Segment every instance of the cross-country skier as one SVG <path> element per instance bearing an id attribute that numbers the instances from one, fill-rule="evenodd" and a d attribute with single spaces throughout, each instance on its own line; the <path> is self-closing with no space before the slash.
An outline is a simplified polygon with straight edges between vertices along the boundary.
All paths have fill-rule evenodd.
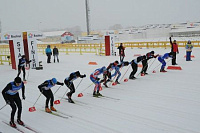
<path id="1" fill-rule="evenodd" d="M 68 76 L 70 77 L 67 77 L 64 81 L 65 84 L 70 90 L 71 91 L 66 94 L 68 98 L 68 102 L 73 103 L 75 102 L 71 99 L 73 93 L 75 93 L 75 88 L 73 82 L 75 80 L 80 77 L 81 78 L 82 78 L 86 77 L 85 73 L 84 75 L 81 75 L 79 71 L 77 71 L 72 73 Z"/>
<path id="2" fill-rule="evenodd" d="M 141 73 L 142 74 L 149 74 L 147 73 L 146 72 L 148 68 L 148 60 L 152 58 L 155 58 L 160 55 L 156 54 L 158 55 L 154 55 L 154 51 L 150 51 L 152 52 L 148 52 L 146 55 L 146 59 L 143 59 L 142 62 L 143 67 Z"/>
<path id="3" fill-rule="evenodd" d="M 101 79 L 97 77 L 102 74 L 106 74 L 107 72 L 106 67 L 104 66 L 101 68 L 97 69 L 90 75 L 90 79 L 95 85 L 93 93 L 94 98 L 95 97 L 102 96 L 99 92 L 100 88 L 101 88 L 101 84 L 99 80 Z"/>
<path id="4" fill-rule="evenodd" d="M 146 58 L 145 54 L 144 56 L 140 56 L 130 62 L 130 63 L 132 67 L 132 71 L 129 77 L 129 79 L 134 79 L 137 77 L 134 77 L 134 76 L 137 71 L 138 67 L 138 63 L 146 59 Z"/>
<path id="5" fill-rule="evenodd" d="M 164 69 L 166 65 L 166 63 L 164 59 L 168 59 L 169 57 L 172 58 L 173 58 L 173 55 L 171 51 L 170 53 L 166 53 L 162 56 L 161 54 L 158 58 L 159 62 L 163 63 L 162 64 L 160 71 L 161 72 L 168 72 L 165 70 Z"/>
<path id="6" fill-rule="evenodd" d="M 43 83 L 38 86 L 38 87 L 40 91 L 46 98 L 45 110 L 47 113 L 51 113 L 51 109 L 52 111 L 56 111 L 56 110 L 53 106 L 54 98 L 53 94 L 51 90 L 52 87 L 56 85 L 62 85 L 63 87 L 64 83 L 62 83 L 58 82 L 56 78 L 51 78 L 53 79 L 47 80 Z M 49 102 L 50 100 L 50 110 L 48 106 Z"/>
<path id="7" fill-rule="evenodd" d="M 22 89 L 22 99 L 26 100 L 25 99 L 25 88 L 24 84 L 21 79 L 20 77 L 16 77 L 13 82 L 8 83 L 6 87 L 3 89 L 2 94 L 6 102 L 7 105 L 8 103 L 11 107 L 12 108 L 10 122 L 10 126 L 15 127 L 16 127 L 16 124 L 14 122 L 14 118 L 16 110 L 16 108 L 18 108 L 17 121 L 20 125 L 24 125 L 23 121 L 21 121 L 22 105 L 21 99 L 20 99 L 18 91 L 21 89 Z"/>
<path id="8" fill-rule="evenodd" d="M 21 73 L 21 69 L 23 72 L 23 81 L 26 81 L 25 76 L 26 75 L 25 70 L 25 63 L 29 64 L 31 61 L 32 60 L 28 61 L 25 57 L 25 55 L 22 55 L 20 59 L 19 60 L 18 68 L 18 72 L 17 76 L 18 78 Z"/>

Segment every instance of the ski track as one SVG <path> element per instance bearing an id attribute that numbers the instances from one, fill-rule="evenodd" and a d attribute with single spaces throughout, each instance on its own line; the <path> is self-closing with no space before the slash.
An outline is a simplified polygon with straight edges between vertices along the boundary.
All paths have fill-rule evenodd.
<path id="1" fill-rule="evenodd" d="M 55 132 L 59 133 L 68 132 L 78 133 L 82 132 L 87 133 L 133 133 L 131 132 L 140 133 L 199 133 L 200 129 L 199 125 L 200 121 L 200 96 L 199 98 L 200 92 L 198 78 L 200 63 L 200 57 L 199 48 L 194 48 L 192 53 L 195 57 L 192 62 L 186 62 L 184 56 L 185 52 L 184 48 L 180 48 L 180 54 L 177 55 L 177 62 L 184 69 L 180 71 L 172 70 L 167 70 L 167 73 L 159 73 L 160 66 L 156 68 L 156 73 L 151 73 L 159 63 L 157 59 L 148 71 L 149 75 L 141 76 L 137 74 L 141 71 L 140 66 L 136 74 L 138 76 L 136 80 L 128 80 L 128 82 L 123 82 L 124 78 L 127 78 L 132 70 L 131 66 L 123 79 L 119 79 L 121 84 L 113 86 L 109 83 L 111 87 L 107 88 L 103 87 L 101 94 L 110 98 L 103 97 L 99 98 L 92 97 L 94 85 L 91 86 L 83 92 L 82 91 L 91 84 L 89 76 L 95 69 L 104 66 L 108 66 L 110 62 L 112 62 L 119 58 L 114 56 L 109 57 L 86 54 L 82 55 L 76 54 L 67 55 L 63 54 L 59 55 L 61 63 L 55 63 L 47 64 L 45 55 L 39 53 L 39 59 L 43 61 L 44 70 L 38 71 L 30 70 L 29 77 L 26 85 L 26 100 L 22 102 L 23 107 L 22 120 L 33 128 L 42 133 L 51 132 Z M 54 100 L 60 100 L 61 104 L 54 105 L 60 114 L 68 116 L 68 119 L 66 119 L 52 115 L 40 110 L 44 110 L 45 98 L 42 94 L 35 106 L 36 108 L 36 112 L 29 112 L 28 108 L 32 107 L 35 101 L 38 97 L 40 93 L 37 86 L 46 80 L 55 77 L 61 82 L 72 72 L 77 70 L 87 75 L 76 91 L 72 98 L 75 102 L 75 104 L 68 103 L 68 101 L 61 98 L 67 89 L 65 85 L 60 88 L 58 92 L 54 96 Z M 0 68 L 0 80 L 0 88 L 4 88 L 6 84 L 12 81 L 17 74 L 17 71 L 13 70 L 7 65 L 2 65 Z M 125 61 L 135 59 L 134 54 L 145 54 L 153 49 L 128 49 L 127 47 Z M 0 121 L 9 121 L 10 115 L 10 106 L 6 106 L 4 109 L 0 110 Z M 5 124 L 0 124 L 0 132 L 17 133 L 16 129 L 14 129 Z M 156 55 L 158 53 L 162 54 L 171 51 L 168 49 L 155 48 L 154 50 Z M 26 133 L 32 133 L 31 131 L 19 125 L 16 125 Z M 95 61 L 99 64 L 95 66 L 89 66 L 88 61 Z M 4 99 L 0 96 L 0 106 L 2 107 L 5 103 Z M 128 67 L 124 67 L 121 71 L 122 77 Z M 80 78 L 74 81 L 75 88 L 80 81 Z M 52 87 L 53 94 L 59 86 Z M 77 97 L 77 95 L 82 92 L 84 97 Z M 168 65 L 172 64 L 170 60 L 167 64 Z M 150 61 L 149 65 L 154 61 Z M 15 116 L 16 119 L 17 112 Z"/>

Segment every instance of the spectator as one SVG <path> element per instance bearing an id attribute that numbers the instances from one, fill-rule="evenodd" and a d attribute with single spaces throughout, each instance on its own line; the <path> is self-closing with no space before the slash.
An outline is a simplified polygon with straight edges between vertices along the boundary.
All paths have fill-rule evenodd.
<path id="1" fill-rule="evenodd" d="M 179 54 L 178 45 L 176 42 L 176 40 L 173 41 L 173 44 L 171 38 L 170 36 L 169 40 L 170 38 L 171 50 L 173 57 L 172 61 L 172 65 L 178 65 L 176 62 L 176 53 Z"/>
<path id="2" fill-rule="evenodd" d="M 190 40 L 189 39 L 185 47 L 186 49 L 186 61 L 192 61 L 191 58 L 191 54 L 193 46 L 194 45 L 192 45 Z"/>
<path id="3" fill-rule="evenodd" d="M 51 63 L 51 59 L 52 51 L 49 44 L 48 46 L 47 44 L 47 48 L 45 50 L 47 57 L 47 63 Z"/>
<path id="4" fill-rule="evenodd" d="M 59 57 L 58 59 L 59 52 L 57 48 L 56 49 L 56 45 L 53 50 L 54 62 L 55 64 L 55 58 L 57 58 L 57 62 L 59 63 Z"/>

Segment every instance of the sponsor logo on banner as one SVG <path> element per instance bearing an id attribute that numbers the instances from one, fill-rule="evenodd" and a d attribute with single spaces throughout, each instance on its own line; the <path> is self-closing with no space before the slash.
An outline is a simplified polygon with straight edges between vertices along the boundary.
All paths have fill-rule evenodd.
<path id="1" fill-rule="evenodd" d="M 8 40 L 9 38 L 10 40 L 10 35 L 9 34 L 5 34 L 4 37 L 4 39 Z"/>
<path id="2" fill-rule="evenodd" d="M 2 34 L 2 38 L 1 36 L 2 40 L 11 40 L 18 39 L 22 38 L 22 34 L 19 32 L 10 32 L 12 33 L 8 33 Z"/>
<path id="3" fill-rule="evenodd" d="M 31 34 L 30 32 L 28 35 L 28 38 L 32 38 L 33 36 L 32 32 Z"/>

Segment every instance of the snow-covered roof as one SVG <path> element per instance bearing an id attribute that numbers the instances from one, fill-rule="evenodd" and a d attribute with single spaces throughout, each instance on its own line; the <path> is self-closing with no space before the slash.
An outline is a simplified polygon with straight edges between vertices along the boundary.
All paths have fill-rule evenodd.
<path id="1" fill-rule="evenodd" d="M 43 34 L 47 37 L 57 36 L 61 36 L 62 34 L 66 32 L 67 31 L 53 31 L 51 32 L 43 32 Z"/>

